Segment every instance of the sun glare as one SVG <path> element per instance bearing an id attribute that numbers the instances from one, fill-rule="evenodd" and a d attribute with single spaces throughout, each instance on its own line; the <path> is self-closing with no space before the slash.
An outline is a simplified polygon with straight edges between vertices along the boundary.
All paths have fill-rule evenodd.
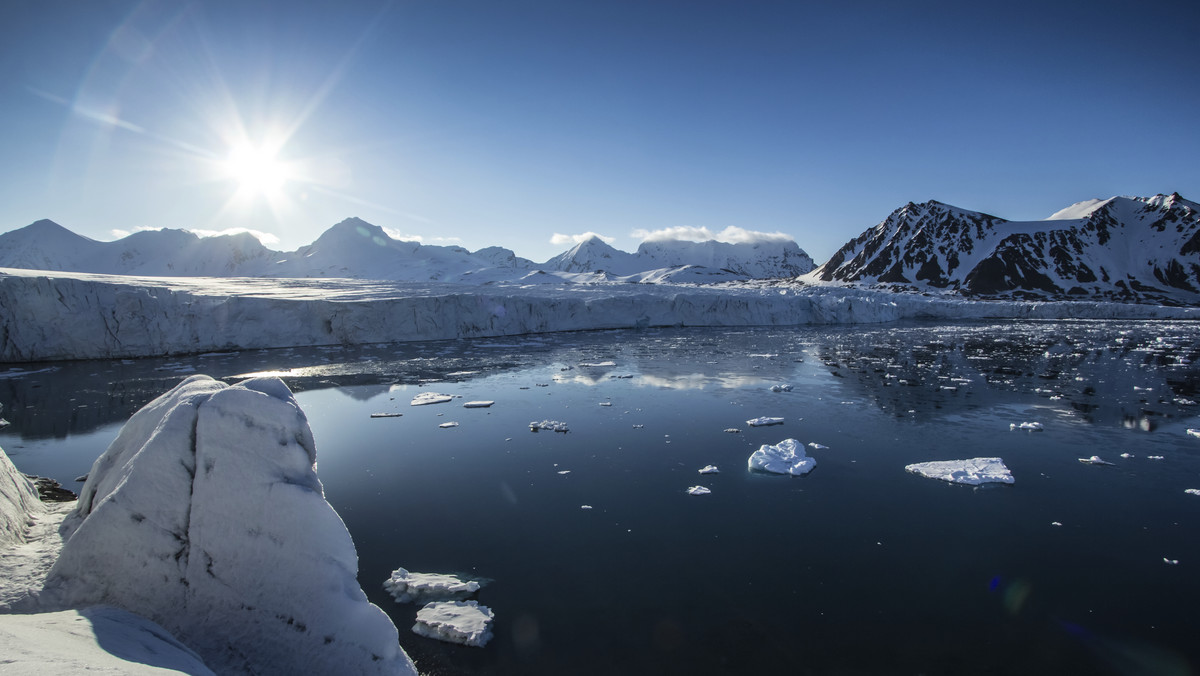
<path id="1" fill-rule="evenodd" d="M 233 147 L 223 165 L 223 169 L 228 178 L 236 182 L 238 186 L 238 192 L 242 197 L 251 198 L 260 196 L 269 197 L 277 195 L 291 177 L 287 162 L 280 161 L 275 150 L 262 146 L 255 146 L 248 143 Z"/>

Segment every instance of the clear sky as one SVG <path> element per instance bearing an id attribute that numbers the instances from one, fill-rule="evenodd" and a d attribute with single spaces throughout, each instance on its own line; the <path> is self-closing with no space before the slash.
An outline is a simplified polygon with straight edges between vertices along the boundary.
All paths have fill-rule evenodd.
<path id="1" fill-rule="evenodd" d="M 1200 59 L 1195 48 L 1200 2 L 1125 2 L 736 2 L 625 0 L 214 1 L 8 0 L 0 4 L 0 232 L 46 218 L 102 241 L 142 228 L 175 227 L 207 232 L 243 227 L 265 233 L 272 249 L 295 250 L 344 217 L 356 216 L 427 244 L 502 245 L 539 262 L 570 247 L 571 236 L 594 231 L 632 252 L 646 232 L 675 228 L 786 233 L 818 261 L 907 201 L 935 200 L 1012 219 L 1038 219 L 1085 198 L 1172 192 L 1200 200 Z"/>

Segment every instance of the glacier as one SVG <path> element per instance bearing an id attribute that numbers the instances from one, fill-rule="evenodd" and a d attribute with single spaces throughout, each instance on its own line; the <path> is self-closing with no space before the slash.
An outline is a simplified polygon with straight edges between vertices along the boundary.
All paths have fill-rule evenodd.
<path id="1" fill-rule="evenodd" d="M 144 631 L 180 641 L 216 673 L 342 673 L 416 675 L 415 666 L 399 646 L 397 629 L 385 613 L 369 602 L 357 582 L 357 554 L 346 527 L 324 497 L 316 472 L 315 446 L 305 415 L 284 383 L 274 378 L 253 378 L 232 387 L 199 374 L 188 378 L 135 413 L 93 465 L 77 502 L 54 532 L 40 531 L 48 546 L 32 555 L 24 545 L 44 508 L 30 502 L 30 488 L 0 453 L 0 512 L 9 526 L 0 537 L 5 578 L 0 579 L 0 597 L 8 610 L 35 611 L 24 631 L 40 622 L 72 627 L 73 617 L 49 618 L 46 613 L 113 606 L 145 620 Z M 9 576 L 13 557 L 25 560 L 24 568 L 45 573 L 39 585 L 35 575 Z M 62 545 L 47 572 L 45 551 L 52 551 L 56 539 Z M 140 621 L 114 620 L 135 634 Z M 0 625 L 0 645 L 7 640 Z"/>

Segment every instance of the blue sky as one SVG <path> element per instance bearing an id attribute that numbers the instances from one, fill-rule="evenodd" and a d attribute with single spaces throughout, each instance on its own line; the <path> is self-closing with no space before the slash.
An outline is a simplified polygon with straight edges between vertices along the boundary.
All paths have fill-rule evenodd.
<path id="1" fill-rule="evenodd" d="M 674 2 L 628 1 L 164 2 L 8 0 L 0 10 L 0 232 L 46 217 L 96 240 L 143 228 L 173 227 L 204 231 L 246 228 L 267 234 L 270 247 L 289 250 L 310 242 L 335 222 L 354 215 L 427 244 L 502 245 L 539 262 L 570 247 L 571 236 L 593 231 L 632 251 L 646 232 L 675 228 L 786 233 L 818 261 L 904 203 L 932 199 L 1012 219 L 1038 219 L 1085 198 L 1176 192 L 1200 200 L 1200 59 L 1189 31 L 1200 24 L 1200 4 L 1145 2 Z"/>

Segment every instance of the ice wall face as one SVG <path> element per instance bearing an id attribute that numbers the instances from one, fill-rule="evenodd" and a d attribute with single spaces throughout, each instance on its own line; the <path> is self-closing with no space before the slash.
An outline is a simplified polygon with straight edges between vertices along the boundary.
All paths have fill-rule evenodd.
<path id="1" fill-rule="evenodd" d="M 31 515 L 43 513 L 45 508 L 39 498 L 32 482 L 17 470 L 4 451 L 0 448 L 0 548 L 25 541 Z"/>
<path id="2" fill-rule="evenodd" d="M 315 470 L 315 449 L 307 420 L 284 383 L 276 379 L 256 379 L 231 387 L 202 375 L 191 377 L 135 414 L 92 468 L 76 509 L 64 523 L 65 544 L 47 579 L 43 600 L 70 607 L 107 603 L 147 617 L 172 632 L 218 672 L 285 673 L 416 674 L 414 666 L 398 645 L 398 631 L 381 609 L 369 603 L 356 581 L 357 554 L 343 523 L 324 497 Z"/>

